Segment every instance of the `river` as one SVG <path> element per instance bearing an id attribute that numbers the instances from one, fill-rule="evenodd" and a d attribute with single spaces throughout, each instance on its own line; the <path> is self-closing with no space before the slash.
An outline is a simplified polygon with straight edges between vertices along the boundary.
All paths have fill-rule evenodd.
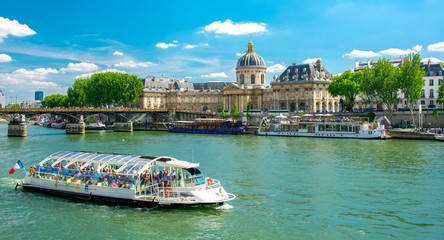
<path id="1" fill-rule="evenodd" d="M 7 138 L 7 124 L 0 124 L 0 239 L 265 239 L 438 239 L 444 237 L 444 143 L 435 141 L 395 140 L 366 140 L 266 137 L 250 135 L 206 135 L 176 134 L 165 132 L 151 132 L 115 133 L 111 131 L 88 132 L 84 135 L 67 135 L 63 130 L 32 126 L 28 126 L 28 138 Z M 26 170 L 18 170 L 13 176 L 7 173 L 19 158 L 27 168 L 31 165 L 36 164 L 48 155 L 59 150 L 83 150 L 134 153 L 154 155 L 168 155 L 185 160 L 199 162 L 204 174 L 220 180 L 227 191 L 237 195 L 237 199 L 222 207 L 199 207 L 143 209 L 97 204 L 14 189 L 16 180 L 23 178 Z"/>

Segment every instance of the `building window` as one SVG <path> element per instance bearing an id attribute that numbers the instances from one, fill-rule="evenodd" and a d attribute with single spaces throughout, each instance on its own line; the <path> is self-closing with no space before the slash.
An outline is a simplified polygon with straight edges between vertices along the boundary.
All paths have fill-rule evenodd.
<path id="1" fill-rule="evenodd" d="M 251 75 L 251 84 L 256 84 L 255 81 L 255 75 Z"/>
<path id="2" fill-rule="evenodd" d="M 240 84 L 244 84 L 244 74 L 241 74 L 240 77 Z"/>
<path id="3" fill-rule="evenodd" d="M 261 76 L 261 84 L 265 84 L 265 77 L 263 73 Z"/>
<path id="4" fill-rule="evenodd" d="M 425 98 L 425 91 L 423 88 L 421 91 L 421 98 Z"/>
<path id="5" fill-rule="evenodd" d="M 425 105 L 425 100 L 421 100 L 421 105 Z"/>
<path id="6" fill-rule="evenodd" d="M 434 93 L 433 89 L 430 89 L 429 93 L 430 91 L 429 95 L 429 98 L 434 98 Z"/>
<path id="7" fill-rule="evenodd" d="M 434 86 L 434 79 L 430 79 L 429 82 L 429 86 Z"/>
<path id="8" fill-rule="evenodd" d="M 434 100 L 430 100 L 429 104 L 432 106 L 434 106 Z"/>
<path id="9" fill-rule="evenodd" d="M 443 81 L 443 79 L 438 79 L 438 85 L 441 85 Z"/>

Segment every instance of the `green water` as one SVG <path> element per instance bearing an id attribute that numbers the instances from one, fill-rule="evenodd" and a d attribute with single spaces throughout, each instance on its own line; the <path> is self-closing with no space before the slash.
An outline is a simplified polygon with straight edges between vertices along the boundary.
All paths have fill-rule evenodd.
<path id="1" fill-rule="evenodd" d="M 444 237 L 444 146 L 443 142 L 402 140 L 365 140 L 264 137 L 248 135 L 224 136 L 177 134 L 158 132 L 115 133 L 110 131 L 89 132 L 85 135 L 67 135 L 61 130 L 32 126 L 28 126 L 28 138 L 7 138 L 7 125 L 1 124 L 0 129 L 0 239 L 439 239 Z M 184 160 L 200 162 L 202 171 L 207 175 L 220 180 L 227 191 L 235 194 L 238 198 L 222 208 L 202 207 L 141 209 L 97 204 L 14 190 L 15 181 L 25 176 L 23 169 L 10 176 L 8 171 L 20 157 L 26 168 L 37 163 L 48 155 L 59 150 L 82 150 L 105 151 L 159 155 L 168 155 Z"/>

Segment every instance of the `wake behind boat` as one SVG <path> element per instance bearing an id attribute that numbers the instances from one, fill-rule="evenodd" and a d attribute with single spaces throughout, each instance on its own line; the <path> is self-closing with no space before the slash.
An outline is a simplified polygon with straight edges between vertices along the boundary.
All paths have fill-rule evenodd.
<path id="1" fill-rule="evenodd" d="M 151 207 L 159 205 L 200 205 L 219 204 L 236 199 L 235 195 L 226 192 L 218 180 L 203 176 L 198 168 L 200 164 L 179 160 L 166 156 L 157 157 L 142 155 L 73 151 L 59 151 L 47 157 L 36 166 L 32 166 L 24 179 L 16 184 L 22 188 L 46 192 L 52 194 L 78 198 L 93 201 L 98 201 L 142 207 Z"/>
<path id="2" fill-rule="evenodd" d="M 172 126 L 169 127 L 169 132 L 182 133 L 187 133 L 208 134 L 244 134 L 245 130 L 244 126 L 240 120 L 236 121 L 222 119 L 212 118 L 199 118 L 193 121 L 178 121 L 174 122 Z"/>
<path id="3" fill-rule="evenodd" d="M 378 121 L 374 123 L 369 123 L 367 119 L 359 117 L 345 118 L 333 118 L 332 114 L 319 115 L 293 116 L 289 118 L 283 115 L 279 115 L 273 118 L 262 118 L 257 134 L 265 136 L 280 136 L 303 137 L 336 138 L 377 139 L 381 139 L 386 138 L 384 126 Z"/>

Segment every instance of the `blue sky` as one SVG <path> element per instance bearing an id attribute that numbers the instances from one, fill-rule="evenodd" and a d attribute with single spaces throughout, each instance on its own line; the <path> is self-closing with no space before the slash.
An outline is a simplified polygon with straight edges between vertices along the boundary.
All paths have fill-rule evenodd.
<path id="1" fill-rule="evenodd" d="M 352 68 L 355 60 L 364 61 L 382 58 L 397 58 L 413 51 L 420 52 L 422 58 L 441 62 L 444 58 L 444 31 L 442 27 L 444 20 L 444 0 L 389 1 L 376 0 L 370 1 L 314 1 L 280 0 L 168 1 L 82 1 L 35 1 L 0 1 L 0 87 L 6 96 L 6 102 L 33 100 L 35 91 L 40 90 L 47 95 L 57 93 L 65 94 L 76 78 L 85 74 L 113 69 L 133 74 L 143 78 L 148 75 L 187 78 L 194 82 L 217 81 L 235 82 L 235 64 L 241 54 L 245 53 L 250 39 L 254 42 L 256 52 L 265 59 L 267 67 L 267 83 L 271 82 L 273 74 L 278 74 L 294 62 L 298 64 L 320 60 L 329 73 L 337 74 Z"/>

